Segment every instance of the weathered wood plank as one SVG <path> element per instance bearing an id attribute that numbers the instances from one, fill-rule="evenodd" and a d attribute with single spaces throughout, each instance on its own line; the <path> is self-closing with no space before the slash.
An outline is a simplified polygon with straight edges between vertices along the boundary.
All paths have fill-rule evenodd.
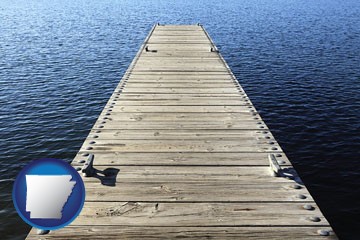
<path id="1" fill-rule="evenodd" d="M 286 202 L 290 201 L 299 202 L 306 202 L 313 201 L 310 195 L 307 195 L 307 189 L 302 189 L 298 190 L 292 188 L 292 185 L 288 184 L 270 182 L 259 184 L 245 184 L 239 181 L 223 181 L 219 180 L 213 181 L 206 180 L 200 181 L 188 181 L 180 182 L 162 181 L 158 182 L 152 181 L 140 182 L 132 180 L 121 180 L 109 189 L 109 187 L 105 187 L 98 182 L 87 182 L 86 187 L 88 193 L 86 197 L 87 201 L 109 201 L 114 202 L 118 201 L 122 202 L 127 201 L 153 201 L 196 202 L 205 202 L 210 199 L 214 202 L 237 202 L 248 201 L 265 202 L 269 201 Z M 306 199 L 299 198 L 299 193 L 306 197 Z"/>
<path id="2" fill-rule="evenodd" d="M 170 65 L 177 66 L 185 66 L 189 64 L 193 64 L 204 65 L 208 64 L 211 65 L 223 66 L 224 65 L 222 61 L 220 59 L 216 58 L 173 58 L 169 59 L 165 58 L 155 58 L 157 59 L 149 58 L 140 58 L 137 62 L 137 64 L 149 64 L 153 65 L 160 64 Z M 164 44 L 162 44 L 158 46 L 164 46 Z M 171 47 L 174 45 L 172 43 Z M 180 45 L 183 46 L 184 44 Z"/>
<path id="3" fill-rule="evenodd" d="M 154 152 L 156 153 L 146 152 L 141 153 L 135 152 L 113 152 L 109 151 L 105 152 L 99 152 L 91 150 L 87 150 L 83 152 L 81 150 L 75 157 L 72 163 L 74 165 L 82 165 L 82 160 L 86 160 L 86 156 L 82 155 L 88 152 L 92 152 L 95 156 L 94 165 L 103 165 L 107 166 L 116 165 L 128 165 L 151 166 L 264 166 L 269 167 L 268 153 L 248 152 L 223 153 L 215 152 L 208 153 L 198 152 L 174 152 L 170 153 L 162 152 Z M 285 154 L 280 153 L 276 156 L 281 166 L 286 166 L 291 165 Z"/>
<path id="4" fill-rule="evenodd" d="M 289 227 L 208 227 L 195 227 L 191 226 L 187 227 L 151 227 L 141 226 L 137 227 L 129 226 L 101 226 L 93 225 L 91 226 L 70 226 L 60 230 L 52 231 L 48 235 L 42 236 L 37 236 L 34 228 L 27 239 L 31 240 L 40 239 L 54 239 L 58 240 L 77 239 L 88 239 L 96 236 L 96 239 L 132 239 L 136 240 L 151 239 L 198 239 L 202 240 L 215 239 L 242 239 L 257 240 L 280 239 L 289 239 L 306 240 L 310 239 L 317 240 L 324 240 L 337 239 L 330 228 L 314 226 L 314 227 L 309 226 L 305 227 L 301 226 Z M 319 229 L 330 230 L 330 236 L 320 236 L 318 232 Z"/>
<path id="5" fill-rule="evenodd" d="M 329 224 L 317 208 L 313 211 L 308 211 L 303 209 L 303 203 L 268 203 L 264 204 L 252 203 L 161 203 L 131 202 L 86 202 L 81 215 L 74 221 L 74 225 L 92 225 L 96 215 L 96 225 L 116 225 L 120 226 L 124 225 L 139 226 L 251 226 L 277 226 L 281 225 L 292 226 L 325 226 Z M 308 219 L 313 216 L 320 216 L 320 222 L 313 222 Z"/>
<path id="6" fill-rule="evenodd" d="M 133 71 L 131 72 L 131 76 L 136 76 L 145 75 L 149 77 L 153 77 L 158 76 L 156 77 L 164 76 L 169 77 L 167 76 L 182 77 L 188 76 L 193 77 L 207 77 L 207 78 L 211 76 L 222 76 L 226 75 L 229 77 L 231 77 L 232 76 L 227 73 L 229 72 L 210 71 L 211 72 L 195 71 L 189 71 L 183 70 L 185 71 L 158 71 L 154 72 L 150 71 L 145 71 L 139 72 Z M 193 53 L 196 54 L 202 54 L 200 53 Z M 216 56 L 218 57 L 217 53 Z"/>
<path id="7" fill-rule="evenodd" d="M 149 83 L 142 83 L 133 82 L 125 84 L 127 87 L 140 88 L 150 88 L 154 87 L 159 88 L 185 88 L 183 87 L 190 88 L 228 88 L 233 87 L 236 85 L 234 83 L 230 82 L 229 83 L 215 84 L 209 83 L 211 84 L 206 84 L 206 86 L 205 87 L 203 83 L 155 83 L 157 82 Z"/>
<path id="8" fill-rule="evenodd" d="M 250 103 L 250 101 L 248 97 L 244 94 L 240 93 L 241 94 L 217 94 L 219 95 L 211 94 L 189 94 L 183 93 L 185 94 L 159 93 L 132 93 L 116 92 L 110 97 L 112 98 L 108 101 L 112 100 L 113 101 L 116 99 L 120 100 L 123 99 L 146 100 L 157 100 L 162 99 L 160 100 L 166 99 L 171 100 L 176 99 L 180 99 L 184 101 L 191 100 L 197 101 L 207 99 L 216 100 L 214 101 L 229 100 L 241 100 L 246 101 Z"/>
<path id="9" fill-rule="evenodd" d="M 250 185 L 256 186 L 271 183 L 281 184 L 285 188 L 290 188 L 295 184 L 304 185 L 299 181 L 284 177 L 272 177 L 269 166 L 199 166 L 132 166 L 110 165 L 112 166 L 97 165 L 96 169 L 98 170 L 98 176 L 89 178 L 84 178 L 84 182 L 96 182 L 100 183 L 100 180 L 116 180 L 117 184 L 123 181 L 134 182 L 161 182 L 163 183 L 178 182 L 182 183 L 187 182 L 197 183 L 212 182 L 224 182 L 229 181 L 229 183 L 237 181 L 237 184 Z M 296 177 L 296 173 L 291 166 L 283 168 L 286 168 L 288 173 Z M 117 170 L 119 171 L 116 176 L 112 175 L 117 172 L 112 170 Z M 96 162 L 99 156 L 95 155 L 95 160 Z M 305 194 L 310 198 L 310 193 Z M 206 192 L 198 192 L 202 194 Z M 206 200 L 211 202 L 211 199 Z"/>
<path id="10" fill-rule="evenodd" d="M 224 100 L 220 100 L 212 99 L 210 100 L 193 98 L 185 99 L 159 99 L 155 100 L 153 99 L 143 100 L 139 100 L 133 99 L 127 100 L 123 97 L 119 99 L 115 99 L 112 101 L 117 101 L 117 104 L 123 106 L 169 106 L 188 105 L 197 106 L 201 105 L 204 106 L 208 105 L 219 106 L 225 106 L 223 105 L 229 106 L 250 105 L 250 103 L 246 101 L 242 100 L 230 100 L 232 99 Z"/>
<path id="11" fill-rule="evenodd" d="M 218 140 L 237 141 L 248 140 L 257 141 L 265 143 L 275 142 L 271 134 L 265 134 L 261 131 L 247 130 L 211 130 L 207 129 L 201 130 L 188 130 L 184 129 L 176 130 L 149 130 L 143 129 L 139 130 L 123 129 L 124 130 L 116 129 L 117 130 L 111 129 L 113 130 L 103 130 L 98 133 L 94 132 L 97 130 L 92 131 L 88 138 L 95 141 L 98 139 L 102 140 L 137 139 L 160 139 L 189 140 L 193 139 L 196 140 Z"/>
<path id="12" fill-rule="evenodd" d="M 152 36 L 197 36 L 202 37 L 206 36 L 204 32 L 198 31 L 165 31 L 157 29 L 153 32 Z"/>
<path id="13" fill-rule="evenodd" d="M 257 124 L 257 122 L 247 121 L 238 122 L 228 121 L 222 121 L 202 123 L 201 121 L 186 121 L 182 122 L 164 121 L 149 122 L 137 121 L 136 122 L 132 121 L 127 122 L 125 121 L 108 121 L 108 122 L 100 120 L 94 125 L 93 129 L 155 129 L 153 130 L 167 129 L 171 130 L 178 129 L 209 129 L 213 130 L 220 129 L 227 130 L 225 129 L 248 130 L 268 130 L 267 126 L 263 124 Z"/>
<path id="14" fill-rule="evenodd" d="M 150 50 L 165 51 L 195 51 L 210 52 L 211 44 L 207 43 L 203 44 L 161 44 L 152 44 L 148 43 L 147 46 L 148 46 Z M 156 52 L 153 53 L 156 54 Z"/>
<path id="15" fill-rule="evenodd" d="M 133 113 L 140 112 L 145 113 L 152 112 L 156 112 L 161 113 L 166 112 L 170 113 L 172 112 L 177 113 L 206 112 L 213 112 L 228 113 L 232 112 L 236 113 L 241 112 L 252 112 L 253 108 L 254 107 L 250 108 L 247 106 L 210 106 L 212 105 L 206 106 L 151 106 L 118 106 L 114 105 L 114 107 L 109 109 L 113 112 L 135 112 Z"/>
<path id="16" fill-rule="evenodd" d="M 151 37 L 148 42 L 161 40 L 174 41 L 190 41 L 188 40 L 197 41 L 204 41 L 207 43 L 209 42 L 205 34 L 202 34 L 194 36 L 182 36 L 184 35 L 175 36 L 161 35 L 156 33 L 157 31 L 151 36 Z"/>
<path id="17" fill-rule="evenodd" d="M 174 64 L 173 65 L 163 64 L 159 63 L 159 64 L 152 63 L 154 64 L 147 64 L 142 66 L 138 66 L 134 67 L 133 71 L 185 71 L 183 70 L 189 71 L 206 72 L 210 71 L 215 72 L 213 71 L 222 72 L 226 72 L 226 68 L 223 66 L 214 66 L 206 64 L 186 64 L 181 68 L 180 68 Z"/>
<path id="18" fill-rule="evenodd" d="M 187 80 L 221 80 L 223 81 L 228 80 L 232 80 L 231 76 L 227 74 L 207 74 L 209 73 L 201 74 L 195 74 L 191 73 L 183 74 L 182 73 L 176 74 L 170 74 L 172 73 L 164 74 L 166 73 L 160 74 L 155 73 L 143 74 L 139 74 L 133 73 L 129 76 L 129 80 L 140 80 L 138 79 L 145 80 L 150 79 L 161 80 L 165 80 L 167 81 L 175 79 L 176 80 L 182 80 L 180 81 Z"/>
<path id="19" fill-rule="evenodd" d="M 204 38 L 195 38 L 194 40 L 190 38 L 188 39 L 183 39 L 169 38 L 172 36 L 168 36 L 168 38 L 159 38 L 154 38 L 148 41 L 149 44 L 186 44 L 201 44 L 208 43 L 206 39 Z"/>
<path id="20" fill-rule="evenodd" d="M 198 89 L 184 88 L 156 88 L 150 87 L 142 89 L 136 88 L 127 87 L 122 91 L 125 93 L 168 93 L 185 94 L 183 93 L 190 94 L 188 93 L 195 94 L 193 93 L 200 94 L 207 94 L 211 93 L 218 94 L 223 94 L 227 93 L 232 94 L 239 94 L 239 93 L 238 89 L 234 88 L 205 88 L 201 89 L 197 88 Z"/>
<path id="21" fill-rule="evenodd" d="M 230 141 L 204 140 L 200 141 L 190 140 L 183 141 L 166 139 L 167 140 L 96 140 L 94 144 L 85 143 L 81 149 L 83 151 L 87 149 L 97 151 L 108 151 L 131 152 L 191 152 L 195 151 L 200 152 L 267 152 L 282 151 L 278 145 L 264 144 L 259 143 L 256 141 L 250 141 L 242 143 L 235 141 Z"/>
<path id="22" fill-rule="evenodd" d="M 215 58 L 218 57 L 217 53 L 213 52 L 205 52 L 207 51 L 202 52 L 184 51 L 159 51 L 155 53 L 153 52 L 149 52 L 143 51 L 142 53 L 142 57 L 149 57 L 153 58 L 162 57 L 169 57 L 167 58 L 176 57 L 211 57 Z"/>
<path id="23" fill-rule="evenodd" d="M 114 111 L 108 112 L 105 110 L 100 115 L 99 119 L 109 121 L 113 120 L 124 121 L 147 121 L 151 122 L 166 121 L 179 121 L 183 122 L 190 121 L 195 121 L 201 119 L 204 121 L 213 121 L 214 119 L 218 119 L 218 121 L 229 121 L 233 120 L 244 121 L 254 120 L 261 121 L 261 118 L 257 115 L 253 115 L 247 112 L 226 113 L 212 112 L 199 112 L 201 113 L 196 112 L 188 113 L 189 112 L 179 113 L 176 112 L 172 113 L 164 112 L 160 114 L 155 112 L 156 113 L 149 112 L 145 113 L 141 113 L 113 112 Z"/>
<path id="24" fill-rule="evenodd" d="M 158 25 L 156 29 L 158 31 L 166 31 L 164 30 L 171 31 L 185 31 L 189 30 L 194 31 L 199 31 L 203 32 L 200 26 L 194 25 Z"/>
<path id="25" fill-rule="evenodd" d="M 151 79 L 147 78 L 149 79 L 132 79 L 130 83 L 137 84 L 185 84 L 204 84 L 204 86 L 208 86 L 208 84 L 213 87 L 220 87 L 225 84 L 224 83 L 230 84 L 230 83 L 234 84 L 236 83 L 230 80 L 225 80 L 221 79 L 217 80 L 209 80 L 205 79 L 201 80 L 202 79 L 192 80 L 190 79 L 186 80 L 178 78 L 179 79 L 165 79 L 167 80 L 161 79 Z"/>
<path id="26" fill-rule="evenodd" d="M 120 96 L 137 98 L 152 99 L 175 99 L 180 98 L 184 99 L 195 98 L 204 98 L 209 97 L 219 99 L 223 98 L 234 99 L 242 99 L 240 98 L 246 99 L 247 97 L 245 94 L 241 93 L 200 93 L 202 94 L 196 93 L 170 93 L 138 92 L 139 93 L 133 92 L 123 92 L 123 90 L 119 89 L 117 89 L 115 93 L 112 96 L 113 98 L 116 97 L 120 98 Z"/>

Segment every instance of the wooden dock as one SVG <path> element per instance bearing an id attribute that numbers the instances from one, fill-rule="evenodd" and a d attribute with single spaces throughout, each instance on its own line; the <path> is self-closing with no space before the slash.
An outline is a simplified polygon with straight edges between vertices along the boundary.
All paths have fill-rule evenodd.
<path id="1" fill-rule="evenodd" d="M 86 202 L 80 215 L 71 225 L 44 235 L 37 235 L 35 228 L 28 234 L 28 239 L 167 239 L 177 238 L 210 239 L 336 239 L 334 233 L 306 188 L 296 174 L 286 156 L 237 81 L 205 30 L 201 25 L 157 25 L 153 28 L 99 117 L 72 164 L 75 168 L 82 167 L 84 160 L 94 155 L 95 175 L 84 178 L 86 190 Z"/>

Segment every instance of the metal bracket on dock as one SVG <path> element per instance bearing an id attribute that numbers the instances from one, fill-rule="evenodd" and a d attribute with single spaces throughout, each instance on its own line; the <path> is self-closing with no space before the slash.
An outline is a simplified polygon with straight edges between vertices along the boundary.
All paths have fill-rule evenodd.
<path id="1" fill-rule="evenodd" d="M 158 51 L 156 50 L 150 50 L 148 46 L 146 46 L 145 49 L 146 52 L 152 52 L 156 53 Z"/>
<path id="2" fill-rule="evenodd" d="M 215 47 L 211 47 L 210 50 L 210 52 L 214 52 L 219 53 L 219 50 Z"/>
<path id="3" fill-rule="evenodd" d="M 90 177 L 94 175 L 95 174 L 95 170 L 93 166 L 94 156 L 93 154 L 89 154 L 88 158 L 85 162 L 83 166 L 81 171 L 82 171 L 84 177 Z"/>
<path id="4" fill-rule="evenodd" d="M 274 154 L 269 154 L 268 159 L 269 157 L 269 163 L 270 167 L 271 175 L 276 177 L 281 176 L 283 171 L 276 158 Z"/>
<path id="5" fill-rule="evenodd" d="M 283 169 L 279 164 L 274 154 L 270 154 L 268 155 L 269 161 L 269 165 L 271 173 L 272 176 L 279 177 L 283 177 L 294 180 L 295 181 L 298 183 L 303 184 L 301 180 L 298 176 L 296 172 L 293 168 L 288 168 L 288 167 Z"/>
<path id="6" fill-rule="evenodd" d="M 293 180 L 294 181 L 298 184 L 303 185 L 303 183 L 297 173 L 291 166 L 289 167 L 282 168 L 276 158 L 274 154 L 269 154 L 268 156 L 271 174 L 272 176 L 277 177 L 282 177 Z"/>

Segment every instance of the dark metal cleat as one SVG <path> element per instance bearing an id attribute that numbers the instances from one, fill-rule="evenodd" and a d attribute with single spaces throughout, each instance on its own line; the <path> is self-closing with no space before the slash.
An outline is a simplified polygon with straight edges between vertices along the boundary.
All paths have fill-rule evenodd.
<path id="1" fill-rule="evenodd" d="M 84 177 L 90 177 L 94 175 L 95 174 L 95 170 L 93 166 L 94 156 L 93 154 L 89 154 L 88 158 L 85 162 L 82 168 L 82 172 Z"/>

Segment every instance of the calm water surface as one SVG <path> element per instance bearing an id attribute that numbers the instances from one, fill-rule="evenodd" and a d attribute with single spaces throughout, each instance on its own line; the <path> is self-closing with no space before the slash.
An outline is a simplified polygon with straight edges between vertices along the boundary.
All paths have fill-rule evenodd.
<path id="1" fill-rule="evenodd" d="M 1 0 L 0 5 L 0 157 L 0 239 L 23 239 L 30 228 L 17 216 L 12 204 L 11 195 L 13 180 L 21 168 L 32 159 L 50 157 L 72 160 L 121 77 L 154 23 L 173 24 L 190 24 L 201 23 L 205 26 L 240 82 L 296 168 L 338 235 L 343 239 L 359 239 L 360 215 L 360 107 L 360 2 L 356 0 L 322 0 L 316 1 L 298 0 L 190 1 L 97 1 L 41 0 L 27 1 Z"/>

